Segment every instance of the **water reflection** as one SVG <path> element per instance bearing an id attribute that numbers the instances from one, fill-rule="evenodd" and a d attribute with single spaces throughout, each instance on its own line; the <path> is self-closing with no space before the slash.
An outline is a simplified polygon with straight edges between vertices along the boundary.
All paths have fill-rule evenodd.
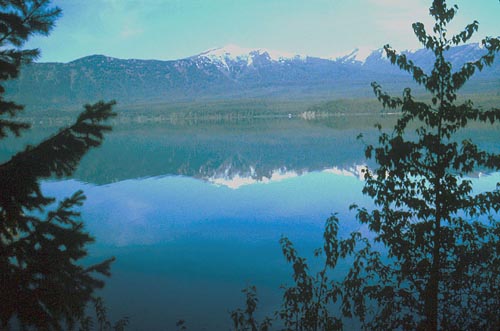
<path id="1" fill-rule="evenodd" d="M 155 177 L 137 180 L 127 180 L 111 184 L 98 186 L 73 180 L 44 183 L 44 191 L 50 195 L 65 196 L 78 189 L 83 189 L 88 198 L 83 208 L 83 217 L 89 230 L 95 235 L 98 243 L 117 246 L 157 244 L 195 235 L 202 238 L 234 237 L 240 240 L 258 241 L 273 238 L 277 240 L 282 233 L 292 233 L 305 224 L 321 230 L 324 220 L 334 211 L 348 215 L 348 203 L 362 199 L 361 194 L 362 182 L 352 175 L 347 176 L 324 172 L 315 172 L 293 177 L 282 176 L 279 180 L 242 185 L 235 190 L 234 181 L 228 185 L 214 184 L 206 181 L 182 176 L 169 176 Z"/>
<path id="2" fill-rule="evenodd" d="M 240 182 L 267 181 L 283 174 L 290 175 L 335 168 L 341 171 L 352 169 L 367 162 L 364 157 L 363 149 L 364 143 L 376 143 L 378 133 L 373 127 L 374 123 L 379 122 L 388 129 L 394 122 L 394 116 L 337 116 L 320 120 L 282 119 L 259 119 L 209 123 L 173 123 L 169 122 L 140 124 L 140 123 L 117 124 L 99 149 L 93 150 L 84 157 L 74 177 L 80 181 L 97 184 L 106 184 L 130 179 L 170 175 L 180 175 L 223 183 L 224 180 L 236 180 Z M 497 142 L 500 135 L 500 125 L 467 129 L 459 139 L 471 137 L 481 145 L 491 151 L 498 151 L 500 147 Z M 9 155 L 21 149 L 25 141 L 34 143 L 53 132 L 58 128 L 36 127 L 24 140 L 12 139 L 0 145 L 0 161 L 8 159 Z M 361 132 L 363 140 L 355 139 Z"/>
<path id="3" fill-rule="evenodd" d="M 384 121 L 389 127 L 391 118 L 358 117 L 338 118 L 320 121 L 307 121 L 291 119 L 220 123 L 199 123 L 194 126 L 168 123 L 117 125 L 102 147 L 89 153 L 72 179 L 45 182 L 42 189 L 48 196 L 65 197 L 82 188 L 88 198 L 81 210 L 86 229 L 96 237 L 96 243 L 91 249 L 91 259 L 97 261 L 113 255 L 117 257 L 112 276 L 103 292 L 114 320 L 125 315 L 131 316 L 131 330 L 158 330 L 173 329 L 177 319 L 187 319 L 189 330 L 228 330 L 230 322 L 227 311 L 241 305 L 240 290 L 250 284 L 257 284 L 264 310 L 274 311 L 279 303 L 280 285 L 288 279 L 290 271 L 281 254 L 278 241 L 283 233 L 295 242 L 300 253 L 310 259 L 313 251 L 321 241 L 324 220 L 336 211 L 342 221 L 341 235 L 360 228 L 347 207 L 354 202 L 368 207 L 372 202 L 361 194 L 360 168 L 364 165 L 363 143 L 355 138 L 363 132 L 365 142 L 376 142 L 377 132 L 371 127 L 375 121 Z M 471 129 L 463 135 L 479 138 L 479 144 L 498 153 L 499 127 Z M 480 190 L 493 188 L 500 176 L 493 174 L 475 179 Z M 19 150 L 19 141 L 0 146 L 0 159 L 4 160 L 14 151 Z M 47 128 L 32 132 L 26 139 L 34 141 L 48 134 Z"/>
<path id="4" fill-rule="evenodd" d="M 75 180 L 44 182 L 44 191 L 54 196 L 65 196 L 78 189 L 84 189 L 89 199 L 83 207 L 83 217 L 86 221 L 86 227 L 96 238 L 97 244 L 92 247 L 91 257 L 96 261 L 115 255 L 117 260 L 113 267 L 113 275 L 102 294 L 108 303 L 113 317 L 130 316 L 132 329 L 158 331 L 172 328 L 178 319 L 186 319 L 190 330 L 228 330 L 231 323 L 227 311 L 241 305 L 241 289 L 252 283 L 258 287 L 263 311 L 271 312 L 277 309 L 280 301 L 280 285 L 290 281 L 290 266 L 286 264 L 278 244 L 281 235 L 286 235 L 294 242 L 301 255 L 313 262 L 312 252 L 321 242 L 324 221 L 332 212 L 338 212 L 341 223 L 340 235 L 344 236 L 353 230 L 366 231 L 355 220 L 348 207 L 353 201 L 368 208 L 372 201 L 361 195 L 362 181 L 353 174 L 337 168 L 326 171 L 308 173 L 265 183 L 259 182 L 234 188 L 184 176 L 167 176 L 130 180 L 104 185 L 86 184 Z M 500 173 L 473 178 L 474 186 L 480 191 L 493 189 L 500 180 Z M 340 265 L 341 270 L 348 266 Z"/>
<path id="5" fill-rule="evenodd" d="M 193 125 L 172 124 L 168 122 L 153 124 L 118 124 L 99 149 L 93 150 L 84 157 L 74 177 L 81 181 L 98 184 L 105 184 L 129 179 L 169 175 L 182 175 L 197 178 L 219 178 L 250 177 L 257 180 L 273 177 L 278 169 L 298 173 L 321 170 L 334 166 L 346 168 L 363 163 L 362 143 L 355 138 L 362 131 L 368 136 L 373 130 L 371 124 L 377 119 L 339 118 L 323 121 L 306 121 L 298 119 L 266 119 L 236 122 L 204 123 Z M 0 159 L 6 159 L 8 154 L 20 149 L 21 141 L 14 140 L 0 147 Z M 34 142 L 51 133 L 49 128 L 41 128 L 29 134 L 27 139 Z"/>
<path id="6" fill-rule="evenodd" d="M 277 169 L 272 171 L 269 177 L 265 176 L 257 176 L 254 168 L 250 167 L 250 172 L 247 176 L 243 176 L 238 172 L 237 174 L 232 176 L 226 171 L 221 175 L 216 175 L 208 178 L 202 177 L 209 182 L 217 185 L 224 186 L 233 189 L 238 189 L 243 186 L 257 184 L 266 184 L 283 181 L 284 180 L 294 178 L 302 175 L 305 173 L 299 173 L 296 171 L 290 171 L 285 168 L 283 169 Z M 327 168 L 320 172 L 352 177 L 356 177 L 362 179 L 364 175 L 361 170 L 367 167 L 365 165 L 355 165 L 345 169 L 337 167 Z"/>
<path id="7" fill-rule="evenodd" d="M 113 267 L 113 275 L 102 293 L 108 303 L 113 317 L 130 315 L 132 329 L 157 331 L 172 328 L 178 319 L 186 319 L 190 330 L 228 330 L 231 323 L 227 311 L 241 305 L 241 289 L 254 283 L 259 289 L 263 309 L 274 311 L 279 303 L 280 285 L 287 281 L 290 273 L 278 243 L 281 236 L 285 234 L 295 241 L 300 252 L 309 257 L 321 240 L 324 221 L 332 212 L 338 212 L 345 221 L 343 233 L 358 227 L 348 210 L 349 201 L 365 201 L 360 193 L 362 182 L 353 176 L 345 176 L 325 171 L 309 173 L 266 183 L 259 182 L 236 189 L 185 176 L 166 176 L 127 180 L 105 185 L 86 184 L 75 180 L 46 182 L 42 189 L 50 195 L 64 196 L 78 189 L 84 189 L 88 199 L 82 208 L 82 216 L 86 223 L 86 227 L 96 238 L 97 245 L 93 245 L 91 255 L 94 260 L 116 255 L 117 261 Z"/>

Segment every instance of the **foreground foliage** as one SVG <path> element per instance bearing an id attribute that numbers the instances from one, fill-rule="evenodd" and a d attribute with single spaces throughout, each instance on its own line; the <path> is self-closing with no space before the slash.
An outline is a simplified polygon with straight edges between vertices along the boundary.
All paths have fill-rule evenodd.
<path id="1" fill-rule="evenodd" d="M 379 254 L 371 252 L 371 246 L 368 240 L 362 237 L 359 232 L 353 232 L 348 238 L 340 240 L 338 236 L 339 220 L 335 214 L 326 220 L 323 236 L 323 246 L 315 250 L 314 257 L 322 262 L 315 268 L 311 268 L 311 264 L 302 256 L 298 252 L 291 241 L 286 237 L 282 237 L 280 244 L 285 258 L 292 268 L 292 285 L 282 285 L 283 295 L 281 306 L 274 314 L 274 319 L 265 316 L 260 323 L 255 316 L 258 302 L 256 287 L 250 287 L 242 291 L 246 295 L 245 308 L 236 310 L 230 313 L 235 331 L 250 330 L 270 330 L 273 323 L 279 325 L 278 330 L 295 331 L 344 330 L 345 322 L 341 313 L 343 309 L 347 317 L 349 306 L 344 304 L 343 297 L 345 284 L 341 280 L 338 263 L 342 260 L 348 258 L 352 259 L 369 252 L 373 255 Z"/>
<path id="2" fill-rule="evenodd" d="M 447 27 L 457 12 L 458 6 L 448 7 L 445 0 L 433 0 L 429 14 L 436 20 L 430 35 L 421 22 L 412 25 L 418 40 L 436 57 L 433 69 L 428 74 L 405 56 L 399 54 L 387 44 L 384 48 L 390 61 L 411 75 L 430 95 L 428 104 L 415 100 L 410 89 L 405 89 L 401 98 L 388 96 L 376 82 L 372 84 L 375 94 L 384 107 L 401 110 L 401 115 L 391 133 L 380 130 L 378 146 L 366 145 L 366 158 L 373 158 L 378 166 L 373 170 L 366 169 L 363 193 L 372 198 L 376 206 L 371 210 L 353 205 L 358 220 L 371 231 L 370 240 L 355 232 L 345 241 L 337 240 L 337 219 L 328 220 L 325 232 L 325 267 L 313 277 L 305 260 L 297 255 L 290 241 L 283 239 L 282 246 L 286 259 L 293 264 L 295 286 L 285 289 L 282 310 L 276 315 L 285 324 L 285 330 L 340 330 L 346 320 L 356 321 L 362 330 L 500 330 L 500 224 L 498 220 L 500 208 L 500 182 L 492 191 L 478 192 L 470 176 L 476 173 L 500 170 L 500 155 L 482 149 L 475 144 L 472 137 L 461 141 L 457 138 L 471 122 L 495 124 L 500 120 L 500 108 L 485 110 L 474 105 L 472 101 L 457 102 L 457 93 L 475 73 L 491 65 L 500 49 L 500 39 L 488 37 L 482 41 L 484 56 L 457 69 L 446 60 L 446 52 L 452 46 L 467 42 L 478 28 L 476 20 L 455 36 L 448 35 Z M 348 258 L 352 265 L 344 278 L 336 282 L 328 280 L 326 271 L 333 273 L 339 257 Z"/>
<path id="3" fill-rule="evenodd" d="M 113 324 L 109 320 L 106 307 L 102 298 L 99 297 L 92 299 L 94 306 L 95 316 L 95 320 L 88 316 L 80 319 L 80 324 L 79 331 L 92 331 L 96 330 L 101 331 L 125 331 L 129 323 L 129 317 L 124 317 L 119 320 Z"/>
<path id="4" fill-rule="evenodd" d="M 493 63 L 495 54 L 500 50 L 500 41 L 496 38 L 483 39 L 484 54 L 478 61 L 466 63 L 456 71 L 446 59 L 446 52 L 451 46 L 466 42 L 478 28 L 478 22 L 473 22 L 457 35 L 448 36 L 447 26 L 456 14 L 458 7 L 448 7 L 444 0 L 434 0 L 429 13 L 434 19 L 433 34 L 429 35 L 422 23 L 413 23 L 413 30 L 424 47 L 433 52 L 435 59 L 434 67 L 430 73 L 426 73 L 404 55 L 400 55 L 387 44 L 384 48 L 391 63 L 410 73 L 415 81 L 430 93 L 430 103 L 415 102 L 410 89 L 405 89 L 402 98 L 394 98 L 385 93 L 377 83 L 371 84 L 379 100 L 386 108 L 401 109 L 401 116 L 391 133 L 381 132 L 378 146 L 366 146 L 366 156 L 375 160 L 378 166 L 375 170 L 366 172 L 363 193 L 373 198 L 376 208 L 370 211 L 355 206 L 358 219 L 375 233 L 375 241 L 382 243 L 387 250 L 387 258 L 360 256 L 357 262 L 365 264 L 359 271 L 348 276 L 344 295 L 350 299 L 356 315 L 369 330 L 397 329 L 414 330 L 452 330 L 475 329 L 495 330 L 500 327 L 498 312 L 500 308 L 500 224 L 497 219 L 500 208 L 500 187 L 488 192 L 473 191 L 473 182 L 468 176 L 479 171 L 498 171 L 500 167 L 500 156 L 480 149 L 471 138 L 459 142 L 454 137 L 471 122 L 496 123 L 500 118 L 500 109 L 482 110 L 469 101 L 457 103 L 457 91 L 478 71 Z M 408 134 L 414 129 L 415 135 Z"/>
<path id="5" fill-rule="evenodd" d="M 84 309 L 96 289 L 103 287 L 104 282 L 95 275 L 109 275 L 110 259 L 92 266 L 84 267 L 77 262 L 87 255 L 86 246 L 94 240 L 84 229 L 79 215 L 74 209 L 82 204 L 85 198 L 81 191 L 59 202 L 59 206 L 53 206 L 56 199 L 43 195 L 40 185 L 40 179 L 72 175 L 81 158 L 90 148 L 99 146 L 102 142 L 104 133 L 112 129 L 102 122 L 116 115 L 111 109 L 114 103 L 100 102 L 93 105 L 87 105 L 74 124 L 64 129 L 35 146 L 29 146 L 0 166 L 0 329 L 9 329 L 9 325 L 13 320 L 22 329 L 58 330 L 71 329 L 84 314 Z M 0 2 L 0 82 L 16 78 L 22 65 L 32 62 L 39 53 L 36 49 L 21 49 L 29 37 L 36 34 L 48 34 L 60 13 L 60 8 L 50 6 L 49 0 L 13 0 Z M 4 88 L 0 85 L 0 140 L 11 134 L 18 136 L 30 126 L 15 119 L 16 115 L 23 110 L 23 106 L 3 99 Z"/>

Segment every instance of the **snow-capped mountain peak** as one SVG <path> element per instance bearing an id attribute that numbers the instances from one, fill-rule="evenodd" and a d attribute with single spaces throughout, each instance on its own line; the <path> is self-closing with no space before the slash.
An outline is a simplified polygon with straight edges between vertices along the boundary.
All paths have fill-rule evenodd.
<path id="1" fill-rule="evenodd" d="M 223 47 L 211 49 L 201 53 L 197 56 L 211 59 L 209 60 L 225 63 L 229 61 L 237 62 L 242 61 L 246 61 L 248 65 L 252 64 L 255 57 L 267 55 L 271 61 L 283 61 L 297 59 L 304 59 L 307 57 L 300 55 L 296 55 L 291 53 L 271 50 L 260 48 L 256 49 L 246 48 L 231 44 Z"/>
<path id="2" fill-rule="evenodd" d="M 360 47 L 354 49 L 350 52 L 346 54 L 344 53 L 339 55 L 339 54 L 330 57 L 330 59 L 338 62 L 345 63 L 364 63 L 369 56 L 374 52 L 373 49 L 366 47 Z"/>

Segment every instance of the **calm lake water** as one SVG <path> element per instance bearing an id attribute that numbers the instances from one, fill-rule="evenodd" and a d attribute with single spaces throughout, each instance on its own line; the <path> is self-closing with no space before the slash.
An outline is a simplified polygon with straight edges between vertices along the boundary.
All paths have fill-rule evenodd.
<path id="1" fill-rule="evenodd" d="M 382 121 L 389 127 L 392 118 L 359 117 L 335 117 L 320 121 L 284 119 L 210 123 L 173 123 L 119 125 L 100 148 L 91 152 L 84 159 L 72 179 L 45 181 L 42 189 L 48 196 L 65 197 L 82 188 L 88 198 L 81 211 L 87 230 L 95 236 L 97 242 L 91 248 L 89 262 L 96 262 L 114 255 L 117 259 L 112 268 L 113 274 L 102 293 L 114 321 L 124 315 L 130 317 L 130 330 L 175 330 L 175 324 L 180 318 L 187 321 L 188 330 L 230 330 L 229 311 L 243 306 L 244 300 L 241 290 L 250 285 L 256 285 L 260 300 L 260 311 L 270 315 L 280 306 L 280 284 L 290 283 L 291 267 L 285 263 L 278 241 L 282 235 L 288 236 L 295 244 L 301 254 L 312 260 L 312 250 L 321 246 L 324 221 L 333 213 L 338 213 L 342 223 L 341 235 L 360 228 L 348 208 L 353 202 L 369 207 L 372 202 L 361 194 L 363 183 L 359 178 L 360 167 L 367 164 L 363 152 L 363 142 L 355 138 L 363 132 L 365 142 L 375 142 L 377 133 L 372 127 L 373 123 Z M 475 137 L 483 147 L 498 151 L 499 127 L 470 129 L 464 136 Z M 500 179 L 498 174 L 478 175 L 479 189 L 491 189 Z M 19 149 L 18 142 L 2 146 L 2 158 Z M 35 141 L 48 130 L 40 129 L 26 139 Z"/>

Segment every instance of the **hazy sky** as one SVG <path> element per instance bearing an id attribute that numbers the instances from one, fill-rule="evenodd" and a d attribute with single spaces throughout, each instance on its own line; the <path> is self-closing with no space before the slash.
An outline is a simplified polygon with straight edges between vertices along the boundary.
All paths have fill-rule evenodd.
<path id="1" fill-rule="evenodd" d="M 42 49 L 42 56 L 39 61 L 50 61 L 67 62 L 90 54 L 101 54 L 121 58 L 162 59 L 177 59 L 197 54 L 205 50 L 230 44 L 248 48 L 263 48 L 298 54 L 326 57 L 330 57 L 346 53 L 357 47 L 364 49 L 377 49 L 388 43 L 399 50 L 420 48 L 411 29 L 411 23 L 420 21 L 431 27 L 428 10 L 431 0 L 58 0 L 53 3 L 62 8 L 63 14 L 49 37 L 35 37 L 27 46 Z M 451 3 L 459 4 L 459 12 L 453 25 L 455 31 L 475 19 L 481 23 L 477 37 L 500 35 L 500 0 L 456 0 Z"/>

